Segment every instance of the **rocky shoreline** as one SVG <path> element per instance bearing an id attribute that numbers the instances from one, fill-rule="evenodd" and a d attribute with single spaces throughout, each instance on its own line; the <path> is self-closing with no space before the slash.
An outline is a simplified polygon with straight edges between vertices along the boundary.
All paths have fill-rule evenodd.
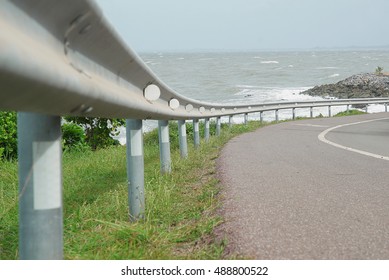
<path id="1" fill-rule="evenodd" d="M 386 74 L 380 74 L 364 73 L 355 75 L 333 84 L 327 84 L 314 87 L 301 93 L 302 94 L 306 94 L 312 96 L 320 96 L 324 98 L 336 98 L 343 99 L 354 98 L 389 97 L 389 75 L 385 73 Z"/>

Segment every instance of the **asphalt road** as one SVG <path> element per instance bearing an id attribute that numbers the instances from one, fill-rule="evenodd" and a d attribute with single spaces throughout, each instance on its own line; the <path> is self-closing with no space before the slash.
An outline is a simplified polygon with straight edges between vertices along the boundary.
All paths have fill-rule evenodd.
<path id="1" fill-rule="evenodd" d="M 222 192 L 224 202 L 221 210 L 226 222 L 217 230 L 222 236 L 226 235 L 228 241 L 227 250 L 231 255 L 255 259 L 389 259 L 389 159 L 389 121 L 389 113 L 381 113 L 349 117 L 316 119 L 283 123 L 262 128 L 254 132 L 236 137 L 225 146 L 218 161 L 218 174 L 225 187 Z"/>

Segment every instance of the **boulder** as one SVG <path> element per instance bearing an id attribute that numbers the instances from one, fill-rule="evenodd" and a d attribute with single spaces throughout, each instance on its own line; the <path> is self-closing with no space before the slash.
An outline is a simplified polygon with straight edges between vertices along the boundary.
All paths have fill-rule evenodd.
<path id="1" fill-rule="evenodd" d="M 336 83 L 332 84 L 327 84 L 314 87 L 308 90 L 300 93 L 314 96 L 329 97 L 333 97 L 341 99 L 350 98 L 389 97 L 389 75 L 383 74 L 380 75 L 368 73 L 360 74 L 354 75 Z"/>

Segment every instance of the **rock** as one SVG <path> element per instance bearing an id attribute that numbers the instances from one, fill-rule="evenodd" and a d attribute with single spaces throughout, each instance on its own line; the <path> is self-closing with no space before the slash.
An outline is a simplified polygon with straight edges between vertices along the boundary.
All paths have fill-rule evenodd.
<path id="1" fill-rule="evenodd" d="M 300 93 L 313 96 L 332 97 L 341 99 L 348 98 L 380 97 L 389 97 L 389 75 L 380 75 L 368 73 L 354 75 L 345 79 L 334 84 L 328 84 L 317 86 L 310 89 Z"/>

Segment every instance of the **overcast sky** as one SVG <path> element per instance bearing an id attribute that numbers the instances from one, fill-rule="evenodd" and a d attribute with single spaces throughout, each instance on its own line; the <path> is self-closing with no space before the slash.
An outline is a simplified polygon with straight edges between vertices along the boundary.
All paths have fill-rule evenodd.
<path id="1" fill-rule="evenodd" d="M 389 15 L 389 0 L 96 0 L 105 15 L 125 41 L 138 52 L 153 51 L 185 51 L 208 50 L 271 50 L 288 49 L 337 48 L 378 46 L 389 45 L 388 19 Z"/>

